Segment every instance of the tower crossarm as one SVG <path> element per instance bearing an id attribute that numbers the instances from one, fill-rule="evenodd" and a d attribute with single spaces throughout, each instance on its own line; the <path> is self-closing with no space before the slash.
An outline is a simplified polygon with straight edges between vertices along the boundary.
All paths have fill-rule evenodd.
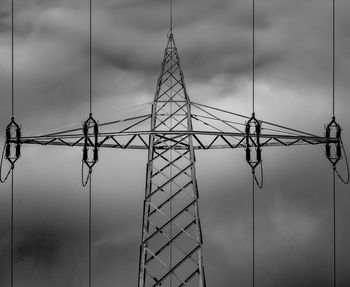
<path id="1" fill-rule="evenodd" d="M 246 148 L 246 142 L 247 134 L 240 132 L 202 131 L 161 131 L 135 131 L 113 132 L 103 132 L 99 133 L 98 147 L 103 148 L 138 149 L 148 149 L 148 136 L 155 135 L 161 139 L 156 145 L 156 149 L 165 149 L 169 146 L 161 143 L 168 142 L 172 142 L 177 144 L 175 149 L 188 149 L 187 144 L 182 144 L 181 139 L 186 136 L 192 135 L 194 148 L 197 150 L 224 149 Z M 323 136 L 303 135 L 305 134 L 295 135 L 276 133 L 262 133 L 260 136 L 260 147 L 283 146 L 306 145 L 314 145 L 330 143 L 335 143 L 339 140 L 336 138 L 327 138 Z M 50 145 L 61 146 L 80 147 L 84 145 L 82 132 L 78 132 L 73 134 L 47 135 L 42 136 L 22 137 L 21 144 L 30 144 L 46 146 Z M 255 138 L 251 137 L 253 144 Z M 13 142 L 17 141 L 13 138 Z"/>

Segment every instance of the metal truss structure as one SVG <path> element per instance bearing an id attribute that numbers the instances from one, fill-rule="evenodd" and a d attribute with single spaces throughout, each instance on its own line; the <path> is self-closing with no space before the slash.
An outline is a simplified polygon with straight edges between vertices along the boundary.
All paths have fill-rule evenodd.
<path id="1" fill-rule="evenodd" d="M 83 147 L 83 163 L 91 170 L 98 159 L 98 151 L 102 148 L 137 149 L 148 150 L 145 196 L 143 205 L 142 238 L 140 250 L 138 287 L 181 287 L 206 287 L 202 255 L 202 235 L 198 204 L 198 191 L 195 167 L 195 150 L 230 149 L 241 148 L 245 150 L 246 159 L 253 171 L 262 163 L 262 149 L 266 147 L 323 144 L 326 148 L 326 154 L 334 167 L 342 157 L 341 127 L 334 120 L 327 126 L 325 136 L 319 136 L 259 120 L 253 115 L 249 117 L 197 103 L 191 102 L 187 93 L 180 61 L 173 34 L 169 33 L 155 95 L 150 113 L 112 122 L 98 123 L 90 116 L 81 128 L 31 136 L 22 136 L 18 125 L 12 120 L 7 129 L 6 137 L 5 156 L 14 168 L 14 162 L 20 157 L 20 146 L 24 144 L 69 146 Z"/>

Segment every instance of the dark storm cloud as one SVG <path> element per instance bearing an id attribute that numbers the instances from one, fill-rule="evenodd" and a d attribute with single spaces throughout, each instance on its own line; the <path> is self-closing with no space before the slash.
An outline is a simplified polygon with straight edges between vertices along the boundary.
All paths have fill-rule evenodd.
<path id="1" fill-rule="evenodd" d="M 45 109 L 51 111 L 59 106 L 61 113 L 68 102 L 71 107 L 77 107 L 86 101 L 88 90 L 88 5 L 83 1 L 65 1 L 33 2 L 23 1 L 16 4 L 16 67 L 22 67 L 16 69 L 16 93 L 20 102 L 18 106 L 22 114 L 28 114 L 23 107 L 39 112 Z M 111 86 L 117 99 L 122 96 L 112 83 L 123 72 L 138 75 L 151 99 L 165 44 L 168 25 L 168 3 L 164 1 L 100 1 L 94 4 L 93 31 L 94 93 L 99 98 L 108 97 L 107 92 Z M 330 29 L 329 7 L 326 2 L 306 2 L 299 1 L 290 3 L 271 1 L 264 1 L 257 4 L 256 21 L 256 57 L 257 79 L 268 80 L 272 77 L 285 84 L 297 82 L 299 87 L 310 86 L 313 82 L 326 84 L 325 77 L 329 77 L 329 71 L 322 68 L 330 65 L 330 34 L 323 32 Z M 224 85 L 231 85 L 232 81 L 239 83 L 242 78 L 251 78 L 251 4 L 246 1 L 179 1 L 174 4 L 175 35 L 187 82 L 204 84 L 214 78 L 222 77 L 226 79 Z M 107 82 L 104 75 L 112 72 L 114 76 Z M 344 16 L 340 15 L 340 23 Z M 343 59 L 341 53 L 338 58 Z"/>
<path id="2" fill-rule="evenodd" d="M 30 286 L 79 286 L 87 281 L 88 231 L 87 210 L 87 193 L 80 185 L 80 150 L 69 151 L 68 155 L 61 149 L 42 150 L 36 148 L 29 150 L 24 147 L 24 157 L 16 179 L 15 210 L 15 256 L 16 284 Z M 139 226 L 141 214 L 144 167 L 145 156 L 140 156 L 138 160 L 139 164 L 129 163 L 124 155 L 107 154 L 103 151 L 100 159 L 105 163 L 96 168 L 94 175 L 94 188 L 97 192 L 92 194 L 94 198 L 93 209 L 93 281 L 104 286 L 115 286 L 115 282 L 120 282 L 121 286 L 130 286 L 135 284 L 138 264 Z M 0 264 L 0 277 L 3 282 L 8 282 L 9 239 L 8 184 L 1 186 L 1 198 L 0 205 L 3 215 L 0 219 L 1 245 L 0 252 L 5 259 Z M 127 176 L 132 169 L 135 179 Z M 62 160 L 55 160 L 58 152 Z M 121 162 L 125 162 L 122 166 L 125 171 L 121 172 Z M 120 170 L 116 176 L 115 170 Z"/>
<path id="3" fill-rule="evenodd" d="M 245 35 L 245 31 L 251 28 L 251 24 L 240 19 L 246 19 L 246 15 L 250 13 L 249 6 L 240 3 L 233 5 L 231 1 L 203 1 L 200 6 L 195 2 L 179 2 L 176 6 L 176 13 L 174 17 L 175 27 L 175 38 L 177 42 L 185 63 L 187 74 L 195 76 L 196 80 L 203 81 L 218 74 L 224 74 L 229 71 L 239 73 L 243 70 L 245 72 L 250 69 L 249 59 L 250 51 L 250 38 Z M 118 67 L 136 72 L 142 67 L 143 72 L 157 74 L 159 69 L 159 59 L 162 53 L 160 48 L 166 43 L 166 35 L 169 21 L 168 12 L 169 8 L 166 2 L 160 3 L 151 1 L 128 4 L 116 4 L 114 10 L 110 9 L 111 18 L 108 26 L 96 25 L 101 33 L 96 32 L 103 40 L 98 42 L 96 57 L 100 56 L 98 51 L 103 51 L 102 56 Z M 231 27 L 234 14 L 238 15 L 239 28 L 234 32 Z M 266 27 L 265 21 L 257 21 L 257 26 L 262 23 L 261 27 Z M 116 25 L 117 29 L 109 30 L 109 27 Z M 113 45 L 108 49 L 109 43 Z M 142 42 L 142 48 L 138 44 Z M 135 11 L 135 6 L 139 7 Z M 160 39 L 164 39 L 161 43 Z"/>
<path id="4" fill-rule="evenodd" d="M 264 150 L 265 188 L 257 193 L 257 278 L 261 286 L 329 286 L 331 274 L 331 222 L 328 166 L 321 149 L 313 153 L 299 149 L 275 152 Z M 16 211 L 21 210 L 16 219 L 16 280 L 23 286 L 80 286 L 87 280 L 86 193 L 80 187 L 81 150 L 24 148 L 23 156 L 16 170 Z M 24 125 L 24 131 L 49 129 L 75 122 L 79 124 L 88 112 L 89 61 L 88 0 L 16 1 L 15 32 L 15 75 L 16 115 Z M 327 111 L 331 79 L 331 17 L 329 1 L 258 0 L 256 4 L 256 87 L 259 115 L 271 117 L 292 127 L 322 130 L 322 124 L 329 119 Z M 95 107 L 100 116 L 117 115 L 117 108 L 151 100 L 163 55 L 169 19 L 168 1 L 112 0 L 93 1 L 93 86 Z M 240 109 L 240 103 L 250 100 L 252 47 L 251 1 L 174 0 L 175 41 L 179 50 L 187 87 L 198 99 Z M 208 285 L 230 287 L 233 281 L 247 287 L 251 279 L 251 229 L 250 172 L 246 166 L 243 151 L 209 154 L 197 153 L 198 180 L 201 196 L 200 204 L 205 244 L 204 256 Z M 102 157 L 94 173 L 94 192 L 93 279 L 98 286 L 136 286 L 137 263 L 146 156 L 135 153 L 124 154 L 101 150 Z M 347 107 L 349 103 L 348 90 L 350 30 L 349 1 L 339 0 L 337 14 L 337 84 L 339 113 L 345 128 L 345 141 L 349 142 Z M 10 86 L 10 29 L 9 1 L 2 0 L 0 20 L 0 84 L 2 88 L 0 114 L 2 127 L 8 122 Z M 350 263 L 348 242 L 347 209 L 349 201 L 345 187 L 339 187 L 340 206 L 339 217 L 340 283 L 346 286 L 348 278 L 347 270 Z M 1 206 L 4 213 L 1 219 L 1 258 L 8 258 L 8 185 L 2 185 Z M 0 266 L 2 286 L 8 276 L 8 262 L 3 260 Z"/>
<path id="5" fill-rule="evenodd" d="M 19 113 L 27 115 L 26 110 L 40 112 L 44 108 L 49 111 L 65 106 L 76 107 L 86 100 L 88 92 L 88 7 L 84 1 L 71 1 L 29 2 L 16 2 L 15 26 L 16 30 L 15 49 L 16 58 L 15 65 L 16 95 L 20 102 L 18 105 Z M 93 53 L 95 85 L 99 87 L 95 94 L 106 96 L 98 83 L 105 72 L 113 67 L 116 78 L 121 70 L 141 76 L 148 93 L 153 93 L 155 80 L 157 76 L 166 39 L 168 24 L 168 3 L 156 1 L 150 2 L 132 2 L 100 1 L 94 4 L 93 27 Z M 250 35 L 246 33 L 251 29 L 251 23 L 246 20 L 251 12 L 245 1 L 234 3 L 227 1 L 190 3 L 180 2 L 175 5 L 178 17 L 174 16 L 176 25 L 176 35 L 186 74 L 190 80 L 202 82 L 215 76 L 229 74 L 243 75 L 249 73 L 251 67 L 250 60 Z M 272 62 L 279 58 L 270 53 L 258 57 L 258 63 Z M 264 30 L 269 26 L 265 17 L 257 15 L 257 26 Z M 103 81 L 106 90 L 112 85 Z M 239 29 L 232 29 L 232 25 L 237 25 Z M 119 91 L 114 89 L 117 96 Z"/>
<path id="6" fill-rule="evenodd" d="M 14 259 L 15 269 L 15 280 L 17 284 L 28 286 L 46 285 L 55 286 L 78 286 L 87 281 L 88 267 L 87 263 L 88 253 L 88 244 L 87 237 L 88 227 L 86 219 L 86 205 L 79 203 L 73 205 L 81 211 L 72 210 L 69 206 L 72 196 L 65 196 L 66 200 L 56 194 L 57 190 L 50 190 L 51 196 L 57 197 L 56 204 L 46 204 L 46 199 L 36 200 L 37 204 L 30 204 L 28 199 L 24 204 L 20 199 L 16 202 Z M 113 286 L 113 282 L 118 282 L 124 286 L 129 286 L 136 281 L 139 237 L 139 230 L 137 224 L 129 227 L 130 221 L 125 219 L 126 211 L 114 205 L 118 212 L 110 212 L 107 218 L 99 207 L 98 200 L 95 204 L 93 226 L 93 281 L 106 286 Z M 1 234 L 0 239 L 1 245 L 0 254 L 7 260 L 2 260 L 0 267 L 0 286 L 5 286 L 9 281 L 9 269 L 8 260 L 10 255 L 9 240 L 8 218 L 2 216 L 1 223 Z M 27 198 L 39 198 L 41 194 L 49 191 L 36 188 L 36 190 L 25 189 L 27 193 L 31 195 Z M 86 203 L 85 192 L 81 192 L 78 196 Z M 62 207 L 68 214 L 59 211 Z M 17 199 L 24 198 L 17 193 Z M 62 198 L 65 203 L 60 204 Z M 50 205 L 44 209 L 43 205 Z M 23 189 L 19 187 L 18 191 Z"/>
<path id="7" fill-rule="evenodd" d="M 271 150 L 264 150 L 264 188 L 256 191 L 256 281 L 263 286 L 284 284 L 282 286 L 314 286 L 318 282 L 323 282 L 320 286 L 329 286 L 332 277 L 331 268 L 332 256 L 331 223 L 331 172 L 323 155 L 323 148 L 306 148 L 287 151 L 283 148 Z M 198 164 L 197 174 L 199 187 L 201 191 L 201 213 L 205 243 L 204 250 L 208 279 L 208 283 L 214 284 L 219 279 L 222 286 L 229 286 L 227 282 L 239 282 L 245 286 L 249 286 L 251 277 L 251 207 L 251 191 L 248 187 L 251 179 L 247 165 L 244 161 L 244 151 L 236 150 L 232 153 L 209 155 L 197 151 Z M 337 219 L 339 226 L 346 225 L 346 217 L 339 206 Z M 340 198 L 344 199 L 349 188 L 339 183 L 337 193 Z M 338 229 L 338 238 L 349 238 L 349 232 L 345 229 Z M 338 242 L 338 248 L 343 255 L 348 253 L 346 244 Z M 340 280 L 346 282 L 347 275 L 341 271 Z M 201 161 L 210 162 L 210 165 L 201 165 Z M 205 178 L 210 173 L 210 179 Z M 223 194 L 219 198 L 218 193 Z"/>
<path id="8" fill-rule="evenodd" d="M 22 226 L 20 233 L 16 233 L 14 252 L 14 260 L 17 272 L 16 274 L 17 282 L 27 282 L 31 287 L 30 282 L 37 282 L 37 284 L 48 284 L 44 282 L 48 279 L 52 278 L 54 274 L 60 273 L 61 257 L 61 253 L 69 238 L 65 237 L 65 233 L 59 232 L 55 227 L 51 226 L 36 225 L 36 224 L 32 222 L 26 226 Z M 1 281 L 1 286 L 5 286 L 9 281 L 8 262 L 3 262 L 0 267 Z M 10 258 L 9 239 L 8 233 L 2 236 L 2 246 L 6 247 L 6 252 L 3 252 L 3 258 Z M 56 284 L 51 285 L 56 287 Z"/>
<path id="9" fill-rule="evenodd" d="M 8 32 L 11 28 L 10 23 L 11 12 L 10 11 L 6 5 L 7 4 L 9 4 L 5 2 L 7 1 L 0 1 L 0 4 L 3 8 L 0 13 L 0 34 Z"/>

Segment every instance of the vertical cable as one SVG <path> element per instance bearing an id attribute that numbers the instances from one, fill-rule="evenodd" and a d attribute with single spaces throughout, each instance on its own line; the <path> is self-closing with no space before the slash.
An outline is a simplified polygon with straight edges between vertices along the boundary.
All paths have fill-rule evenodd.
<path id="1" fill-rule="evenodd" d="M 174 31 L 173 30 L 173 4 L 172 0 L 170 0 L 170 32 Z"/>
<path id="2" fill-rule="evenodd" d="M 88 272 L 88 286 L 91 287 L 91 273 L 92 267 L 91 269 L 92 263 L 91 265 L 92 251 L 92 182 L 92 174 L 90 174 L 89 185 L 89 228 L 89 243 L 88 264 L 89 271 Z"/>
<path id="3" fill-rule="evenodd" d="M 255 0 L 253 0 L 252 9 L 252 31 L 252 45 L 253 49 L 252 56 L 252 111 L 254 114 L 255 110 Z"/>
<path id="4" fill-rule="evenodd" d="M 255 186 L 254 173 L 252 176 L 252 286 L 254 287 L 255 285 Z"/>
<path id="5" fill-rule="evenodd" d="M 335 182 L 336 168 L 334 164 L 333 166 L 333 287 L 336 287 L 336 232 L 336 180 Z M 335 0 L 332 0 L 332 108 L 333 120 L 335 117 Z"/>
<path id="6" fill-rule="evenodd" d="M 335 116 L 335 0 L 333 0 L 332 3 L 333 4 L 332 7 L 332 91 L 333 105 L 332 109 L 333 117 Z"/>
<path id="7" fill-rule="evenodd" d="M 255 285 L 255 175 L 253 170 L 252 179 L 252 286 L 254 287 Z M 252 0 L 252 50 L 253 48 L 252 55 L 252 112 L 254 116 L 255 110 L 255 0 Z"/>
<path id="8" fill-rule="evenodd" d="M 11 64 L 12 68 L 11 75 L 11 113 L 12 117 L 14 117 L 14 0 L 12 0 L 11 13 L 11 28 L 12 26 L 11 33 Z"/>
<path id="9" fill-rule="evenodd" d="M 333 166 L 333 287 L 336 287 L 336 193 L 335 172 L 336 174 L 335 166 Z M 335 0 L 332 0 L 332 109 L 333 119 L 335 116 Z"/>
<path id="10" fill-rule="evenodd" d="M 11 238 L 10 239 L 10 264 L 10 286 L 13 287 L 14 277 L 14 169 L 12 169 L 11 174 L 11 201 L 10 205 L 11 205 L 10 209 L 11 217 L 11 225 L 10 229 L 11 229 L 10 233 Z"/>
<path id="11" fill-rule="evenodd" d="M 90 71 L 89 78 L 89 91 L 90 109 L 90 115 L 92 112 L 92 0 L 90 0 L 89 3 L 90 4 L 89 9 L 89 39 L 89 73 Z"/>
<path id="12" fill-rule="evenodd" d="M 333 287 L 336 287 L 336 184 L 335 177 L 336 171 L 334 167 L 333 170 Z"/>
<path id="13" fill-rule="evenodd" d="M 92 255 L 92 173 L 90 173 L 89 184 L 89 212 L 88 210 L 89 216 L 88 220 L 89 222 L 89 231 L 89 235 L 88 249 L 89 247 L 88 256 L 88 286 L 91 287 Z M 90 0 L 89 3 L 89 96 L 90 116 L 92 113 L 92 0 Z"/>
<path id="14" fill-rule="evenodd" d="M 14 279 L 14 170 L 12 167 L 11 174 L 11 193 L 10 214 L 11 212 L 10 221 L 10 230 L 10 250 L 10 286 L 13 287 Z M 14 116 L 14 0 L 12 0 L 11 5 L 11 69 L 11 111 L 12 119 Z"/>

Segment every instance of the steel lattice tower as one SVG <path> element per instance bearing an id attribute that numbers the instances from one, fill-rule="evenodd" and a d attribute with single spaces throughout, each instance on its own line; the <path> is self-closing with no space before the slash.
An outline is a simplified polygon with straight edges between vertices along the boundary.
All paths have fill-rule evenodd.
<path id="1" fill-rule="evenodd" d="M 152 108 L 151 131 L 156 133 L 149 135 L 149 142 L 145 197 L 143 213 L 142 241 L 140 249 L 139 287 L 160 286 L 206 286 L 202 258 L 202 234 L 198 209 L 198 191 L 195 170 L 195 156 L 192 135 L 180 133 L 164 138 L 163 131 L 192 131 L 191 108 L 184 81 L 184 77 L 181 69 L 179 56 L 172 33 L 169 33 L 163 61 Z M 163 132 L 157 135 L 157 131 Z"/>

